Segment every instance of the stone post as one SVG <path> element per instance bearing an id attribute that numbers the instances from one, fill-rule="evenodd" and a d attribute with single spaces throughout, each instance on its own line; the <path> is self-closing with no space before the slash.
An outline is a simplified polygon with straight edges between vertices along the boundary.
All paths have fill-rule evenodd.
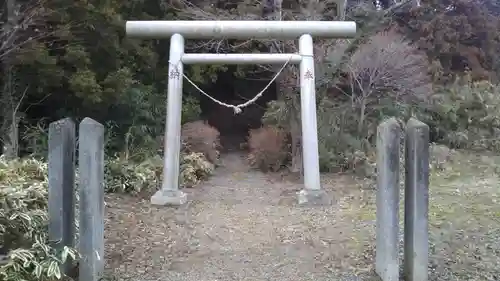
<path id="1" fill-rule="evenodd" d="M 75 178 L 75 124 L 69 117 L 58 121 L 53 122 L 49 125 L 48 156 L 48 192 L 49 202 L 48 206 L 49 218 L 49 240 L 60 252 L 64 246 L 70 247 L 74 247 L 75 229 L 75 188 L 74 184 Z M 70 264 L 66 263 L 62 269 L 66 273 L 68 273 Z"/>
<path id="2" fill-rule="evenodd" d="M 429 253 L 428 230 L 428 209 L 429 201 L 428 197 L 429 189 L 429 127 L 425 124 L 413 118 L 408 121 L 406 131 L 405 170 L 405 199 L 404 232 L 404 270 L 405 280 L 410 281 L 428 281 L 428 257 Z"/>
<path id="3" fill-rule="evenodd" d="M 396 119 L 391 118 L 379 125 L 377 129 L 377 176 L 376 213 L 376 271 L 383 281 L 399 281 L 399 179 L 400 140 L 401 134 L 401 129 Z"/>
<path id="4" fill-rule="evenodd" d="M 94 120 L 86 117 L 80 124 L 79 131 L 79 191 L 80 225 L 79 250 L 81 255 L 81 259 L 79 265 L 79 281 L 97 281 L 101 279 L 104 268 L 104 129 L 103 125 Z"/>

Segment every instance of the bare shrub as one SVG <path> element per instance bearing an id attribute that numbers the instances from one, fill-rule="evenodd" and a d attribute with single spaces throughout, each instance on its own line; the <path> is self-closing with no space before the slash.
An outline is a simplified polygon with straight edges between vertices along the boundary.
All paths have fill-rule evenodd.
<path id="1" fill-rule="evenodd" d="M 269 171 L 278 171 L 285 163 L 288 155 L 287 142 L 287 134 L 281 129 L 271 126 L 266 126 L 259 128 L 250 130 L 248 142 L 249 153 L 248 158 L 251 166 L 258 168 L 266 172 Z"/>
<path id="2" fill-rule="evenodd" d="M 220 149 L 219 131 L 215 128 L 211 126 L 206 122 L 201 120 L 185 123 L 182 127 L 181 135 L 181 139 L 183 147 L 183 151 L 190 153 L 194 152 L 197 153 L 202 153 L 206 158 L 206 159 L 212 163 L 216 163 L 219 158 L 219 147 Z"/>
<path id="3" fill-rule="evenodd" d="M 346 72 L 348 73 L 351 92 L 352 103 L 359 111 L 358 132 L 363 131 L 366 117 L 376 109 L 376 105 L 388 99 L 393 103 L 411 103 L 418 100 L 423 100 L 431 94 L 431 80 L 428 72 L 429 66 L 426 55 L 413 46 L 394 30 L 390 30 L 373 35 L 365 44 L 361 45 L 353 55 L 347 66 Z"/>

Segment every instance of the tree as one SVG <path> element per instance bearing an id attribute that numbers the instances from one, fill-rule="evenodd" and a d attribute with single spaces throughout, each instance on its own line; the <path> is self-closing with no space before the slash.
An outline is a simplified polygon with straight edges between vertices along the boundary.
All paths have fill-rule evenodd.
<path id="1" fill-rule="evenodd" d="M 362 134 L 364 128 L 365 118 L 369 111 L 370 107 L 384 99 L 390 99 L 393 103 L 397 103 L 401 102 L 408 103 L 415 100 L 423 100 L 431 94 L 432 87 L 430 78 L 428 74 L 428 64 L 426 55 L 420 52 L 393 29 L 389 31 L 383 32 L 371 36 L 368 42 L 360 46 L 353 55 L 350 62 L 346 66 L 345 72 L 347 73 L 351 93 L 350 95 L 353 106 L 359 109 L 358 129 L 358 133 Z"/>
<path id="2" fill-rule="evenodd" d="M 2 83 L 3 87 L 1 91 L 0 101 L 0 105 L 3 109 L 0 119 L 0 154 L 3 150 L 7 158 L 17 157 L 18 153 L 18 139 L 19 109 L 28 88 L 27 86 L 21 87 L 16 82 L 15 65 L 13 55 L 20 52 L 28 45 L 49 35 L 49 32 L 43 26 L 43 21 L 48 14 L 43 2 L 36 0 L 25 2 L 13 0 L 7 0 L 1 8 L 0 13 L 0 62 L 3 75 Z"/>
<path id="3" fill-rule="evenodd" d="M 167 60 L 168 52 L 164 42 L 145 40 L 131 40 L 125 38 L 124 19 L 149 19 L 168 18 L 172 15 L 157 2 L 90 1 L 44 0 L 9 0 L 14 10 L 12 20 L 2 22 L 0 37 L 2 44 L 0 55 L 2 62 L 2 71 L 10 75 L 2 75 L 1 85 L 3 90 L 0 101 L 2 108 L 0 122 L 1 127 L 0 138 L 7 136 L 12 123 L 14 111 L 24 114 L 21 130 L 37 122 L 42 118 L 50 122 L 63 117 L 72 117 L 78 120 L 82 117 L 91 117 L 103 123 L 113 120 L 117 127 L 113 128 L 117 134 L 125 134 L 135 127 L 147 128 L 149 134 L 156 134 L 158 128 L 162 128 L 162 115 L 154 116 L 160 109 L 164 114 L 164 96 L 160 93 L 165 87 L 165 80 L 157 77 L 166 77 L 167 67 L 163 64 L 158 64 L 159 60 Z M 16 141 L 15 137 L 3 140 L 7 144 Z M 2 14 L 6 20 L 8 9 L 2 9 Z"/>
<path id="4" fill-rule="evenodd" d="M 486 8 L 475 1 L 457 0 L 427 0 L 422 2 L 421 6 L 395 13 L 393 18 L 398 25 L 400 31 L 416 43 L 418 47 L 426 52 L 431 61 L 438 61 L 442 67 L 445 75 L 454 75 L 470 70 L 474 80 L 494 78 L 500 73 L 500 59 L 498 55 L 500 50 L 500 35 L 499 31 L 500 23 L 498 17 L 493 16 Z"/>

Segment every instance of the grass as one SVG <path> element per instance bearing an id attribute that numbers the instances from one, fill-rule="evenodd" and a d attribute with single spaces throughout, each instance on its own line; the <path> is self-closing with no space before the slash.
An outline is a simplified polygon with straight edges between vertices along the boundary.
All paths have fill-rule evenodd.
<path id="1" fill-rule="evenodd" d="M 500 156 L 479 154 L 468 152 L 448 150 L 442 147 L 433 146 L 433 167 L 430 178 L 429 215 L 431 251 L 431 269 L 436 280 L 498 280 L 500 273 L 500 183 L 499 177 Z M 439 159 L 443 150 L 447 153 L 446 161 L 440 165 L 435 162 L 444 162 Z"/>
<path id="2" fill-rule="evenodd" d="M 430 251 L 429 279 L 439 281 L 479 281 L 500 280 L 500 155 L 474 153 L 467 151 L 455 151 L 441 146 L 431 145 L 431 160 L 429 202 L 429 229 Z M 351 217 L 353 221 L 362 221 L 370 223 L 373 228 L 376 219 L 375 190 L 365 191 L 365 196 L 361 197 L 355 202 L 351 202 L 350 208 L 345 215 Z M 404 206 L 404 172 L 401 170 L 400 227 L 403 234 Z M 371 179 L 368 185 L 374 185 Z M 363 185 L 368 184 L 365 180 Z"/>

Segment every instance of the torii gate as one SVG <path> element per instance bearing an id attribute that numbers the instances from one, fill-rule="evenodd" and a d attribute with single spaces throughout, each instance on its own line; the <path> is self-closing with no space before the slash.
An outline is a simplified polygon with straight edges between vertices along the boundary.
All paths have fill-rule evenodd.
<path id="1" fill-rule="evenodd" d="M 157 205 L 180 205 L 186 203 L 187 199 L 186 194 L 179 189 L 179 170 L 181 123 L 182 91 L 183 79 L 183 64 L 270 64 L 287 63 L 300 64 L 300 84 L 303 162 L 304 174 L 304 189 L 298 193 L 298 200 L 300 204 L 308 202 L 312 203 L 321 201 L 325 198 L 325 194 L 320 185 L 316 111 L 315 80 L 312 36 L 330 38 L 350 38 L 356 36 L 356 22 L 342 21 L 126 21 L 126 33 L 128 37 L 135 38 L 153 39 L 170 38 L 169 74 L 168 83 L 167 114 L 164 151 L 163 181 L 161 190 L 152 196 L 151 203 Z M 294 39 L 299 37 L 299 53 L 287 54 L 184 54 L 184 38 L 193 39 L 212 39 L 216 38 L 237 39 Z"/>

